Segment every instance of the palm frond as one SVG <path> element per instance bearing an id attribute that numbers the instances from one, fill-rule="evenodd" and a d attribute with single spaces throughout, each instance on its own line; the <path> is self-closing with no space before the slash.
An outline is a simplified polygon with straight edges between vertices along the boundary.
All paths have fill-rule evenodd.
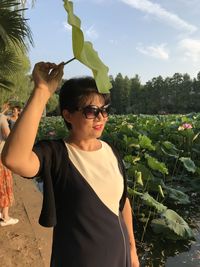
<path id="1" fill-rule="evenodd" d="M 1 1 L 0 10 L 0 48 L 3 49 L 9 44 L 8 41 L 9 40 L 15 45 L 19 46 L 21 44 L 25 47 L 27 48 L 26 39 L 26 37 L 32 46 L 33 44 L 32 33 L 27 23 L 27 19 L 24 18 L 22 14 L 23 11 L 27 9 L 23 8 L 20 8 L 20 4 L 19 1 L 15 0 L 3 0 Z"/>
<path id="2" fill-rule="evenodd" d="M 0 76 L 4 76 L 2 77 L 8 76 L 12 76 L 13 71 L 14 72 L 17 72 L 20 68 L 21 67 L 21 63 L 18 56 L 14 50 L 12 49 L 7 49 L 3 51 L 0 50 L 0 62 L 3 62 L 4 64 L 0 66 Z"/>
<path id="3" fill-rule="evenodd" d="M 1 89 L 5 90 L 12 91 L 12 88 L 14 85 L 11 81 L 0 78 L 0 90 L 3 90 Z"/>

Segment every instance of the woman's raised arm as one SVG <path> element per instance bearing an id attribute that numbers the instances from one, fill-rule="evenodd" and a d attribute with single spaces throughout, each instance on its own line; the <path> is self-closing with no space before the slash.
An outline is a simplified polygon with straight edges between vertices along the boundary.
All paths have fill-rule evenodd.
<path id="1" fill-rule="evenodd" d="M 37 156 L 32 150 L 35 140 L 40 120 L 44 109 L 47 102 L 51 96 L 57 88 L 60 82 L 63 75 L 63 71 L 64 63 L 57 65 L 53 63 L 48 63 L 40 62 L 35 65 L 34 69 L 32 74 L 35 86 L 33 91 L 29 99 L 27 104 L 19 118 L 15 124 L 7 140 L 2 153 L 2 161 L 4 165 L 14 172 L 22 176 L 32 177 L 38 172 L 39 168 L 39 161 Z"/>

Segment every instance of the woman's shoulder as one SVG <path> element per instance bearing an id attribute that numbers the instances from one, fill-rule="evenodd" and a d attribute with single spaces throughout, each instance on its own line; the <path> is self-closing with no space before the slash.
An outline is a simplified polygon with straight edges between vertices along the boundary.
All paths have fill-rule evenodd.
<path id="1" fill-rule="evenodd" d="M 67 159 L 66 150 L 62 140 L 61 139 L 57 140 L 48 140 L 44 139 L 37 142 L 35 144 L 33 148 L 33 150 L 37 155 L 40 159 L 41 161 L 45 159 L 47 163 L 53 162 L 57 162 L 56 164 L 62 161 L 62 160 L 65 155 Z"/>
<path id="2" fill-rule="evenodd" d="M 35 144 L 36 147 L 43 147 L 55 149 L 60 149 L 64 148 L 64 143 L 62 139 L 55 139 L 51 140 L 47 139 L 44 139 L 37 141 Z"/>
<path id="3" fill-rule="evenodd" d="M 1 121 L 9 119 L 8 118 L 8 116 L 4 115 L 6 114 L 0 113 L 0 119 Z"/>
<path id="4" fill-rule="evenodd" d="M 1 113 L 0 116 L 0 122 L 1 128 L 3 126 L 7 126 L 8 124 L 8 117 L 4 114 Z"/>

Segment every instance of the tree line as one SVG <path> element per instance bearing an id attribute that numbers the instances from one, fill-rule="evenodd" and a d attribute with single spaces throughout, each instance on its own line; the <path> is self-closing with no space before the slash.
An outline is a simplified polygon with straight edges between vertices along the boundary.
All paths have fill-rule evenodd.
<path id="1" fill-rule="evenodd" d="M 111 77 L 112 81 L 113 88 L 111 89 L 112 111 L 117 114 L 127 114 L 131 113 L 136 114 L 175 114 L 179 113 L 184 114 L 192 112 L 200 112 L 200 71 L 195 78 L 191 79 L 189 75 L 185 74 L 175 73 L 172 77 L 168 77 L 164 79 L 162 76 L 155 77 L 151 80 L 149 80 L 146 84 L 142 85 L 138 75 L 132 78 L 124 77 L 119 73 L 115 78 Z"/>

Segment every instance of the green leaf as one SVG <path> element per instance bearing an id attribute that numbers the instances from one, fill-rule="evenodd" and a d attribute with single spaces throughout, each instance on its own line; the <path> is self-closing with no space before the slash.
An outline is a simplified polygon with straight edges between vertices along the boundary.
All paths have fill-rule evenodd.
<path id="1" fill-rule="evenodd" d="M 140 197 L 146 205 L 154 208 L 160 213 L 165 211 L 167 208 L 167 207 L 157 201 L 151 196 L 146 192 L 147 193 L 145 193 L 142 195 Z"/>
<path id="2" fill-rule="evenodd" d="M 165 164 L 161 162 L 159 162 L 156 158 L 152 157 L 147 154 L 145 154 L 145 158 L 147 159 L 148 165 L 151 169 L 161 172 L 163 174 L 168 174 L 168 170 Z"/>
<path id="3" fill-rule="evenodd" d="M 160 233 L 164 234 L 166 238 L 176 240 L 183 240 L 194 239 L 194 235 L 191 229 L 181 216 L 178 215 L 175 211 L 168 209 L 161 214 L 161 218 L 152 220 L 151 225 L 156 233 Z"/>
<path id="4" fill-rule="evenodd" d="M 182 162 L 183 162 L 184 167 L 190 172 L 195 173 L 196 169 L 195 163 L 188 157 L 182 157 L 178 159 Z"/>
<path id="5" fill-rule="evenodd" d="M 163 153 L 171 157 L 178 158 L 180 152 L 175 146 L 175 145 L 168 141 L 166 141 L 162 142 L 162 144 L 161 149 Z"/>
<path id="6" fill-rule="evenodd" d="M 112 86 L 109 79 L 108 74 L 108 68 L 101 60 L 98 56 L 97 52 L 93 49 L 92 43 L 85 41 L 84 42 L 84 37 L 83 33 L 81 29 L 81 22 L 79 18 L 73 13 L 73 5 L 72 1 L 64 0 L 64 7 L 66 10 L 68 14 L 68 22 L 72 27 L 72 40 L 74 57 L 92 70 L 95 81 L 96 81 L 97 87 L 100 93 L 108 93 Z"/>
<path id="7" fill-rule="evenodd" d="M 136 182 L 142 186 L 144 186 L 142 178 L 142 173 L 137 171 L 135 171 L 135 174 Z"/>
<path id="8" fill-rule="evenodd" d="M 155 150 L 155 146 L 152 145 L 152 142 L 150 138 L 149 138 L 145 135 L 139 135 L 139 145 L 143 148 L 147 149 L 151 151 L 151 150 Z"/>
<path id="9" fill-rule="evenodd" d="M 150 170 L 145 165 L 138 163 L 137 163 L 133 166 L 131 166 L 128 170 L 128 175 L 130 171 L 131 175 L 134 175 L 135 173 L 135 171 L 141 172 L 142 174 L 142 176 L 143 180 L 147 181 L 148 180 L 152 180 L 153 176 Z M 133 162 L 133 158 L 131 155 L 130 161 L 131 159 L 132 161 L 130 162 Z"/>
<path id="10" fill-rule="evenodd" d="M 183 192 L 179 190 L 175 189 L 165 186 L 164 187 L 164 188 L 168 194 L 168 197 L 172 199 L 178 204 L 189 204 L 190 202 L 188 195 Z"/>
<path id="11" fill-rule="evenodd" d="M 132 196 L 137 195 L 138 196 L 142 196 L 143 194 L 137 191 L 132 189 L 129 187 L 127 189 L 129 195 Z"/>
<path id="12" fill-rule="evenodd" d="M 163 198 L 165 197 L 163 192 L 162 187 L 161 185 L 158 185 L 158 190 L 160 194 Z"/>

